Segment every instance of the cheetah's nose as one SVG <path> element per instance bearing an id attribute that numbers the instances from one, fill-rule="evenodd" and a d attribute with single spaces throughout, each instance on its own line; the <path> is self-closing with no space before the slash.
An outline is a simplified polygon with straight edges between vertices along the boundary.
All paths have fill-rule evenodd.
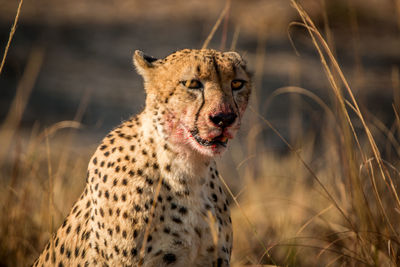
<path id="1" fill-rule="evenodd" d="M 216 126 L 221 128 L 225 128 L 231 126 L 234 122 L 237 116 L 235 113 L 221 113 L 223 112 L 212 115 L 209 116 L 209 117 L 212 123 Z"/>

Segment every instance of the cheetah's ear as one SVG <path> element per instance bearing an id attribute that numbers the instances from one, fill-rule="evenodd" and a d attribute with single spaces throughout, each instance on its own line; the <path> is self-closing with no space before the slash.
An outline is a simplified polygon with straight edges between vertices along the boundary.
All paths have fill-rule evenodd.
<path id="1" fill-rule="evenodd" d="M 144 77 L 146 79 L 148 72 L 148 70 L 154 67 L 153 61 L 154 63 L 157 59 L 153 57 L 146 55 L 141 51 L 140 50 L 136 50 L 134 53 L 133 58 L 133 62 L 136 68 L 138 73 Z"/>
<path id="2" fill-rule="evenodd" d="M 224 52 L 224 54 L 235 59 L 240 62 L 243 62 L 243 60 L 240 54 L 236 52 L 232 51 L 228 51 L 230 52 Z"/>
<path id="3" fill-rule="evenodd" d="M 225 55 L 229 57 L 234 59 L 235 64 L 242 67 L 245 71 L 246 69 L 246 62 L 239 53 L 232 51 L 228 51 L 230 52 L 224 52 Z"/>

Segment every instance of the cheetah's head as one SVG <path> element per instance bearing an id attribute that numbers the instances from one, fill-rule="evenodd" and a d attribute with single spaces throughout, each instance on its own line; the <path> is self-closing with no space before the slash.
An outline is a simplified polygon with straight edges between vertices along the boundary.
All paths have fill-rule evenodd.
<path id="1" fill-rule="evenodd" d="M 242 117 L 247 105 L 251 89 L 251 80 L 244 61 L 237 52 L 220 52 L 208 49 L 198 50 L 185 49 L 174 53 L 163 59 L 156 59 L 145 55 L 140 51 L 135 51 L 134 62 L 139 74 L 143 76 L 147 95 L 146 104 L 146 110 L 152 114 L 155 126 L 169 142 L 189 153 L 198 153 L 203 156 L 210 157 L 220 154 L 225 150 L 229 139 L 233 139 L 240 126 Z"/>

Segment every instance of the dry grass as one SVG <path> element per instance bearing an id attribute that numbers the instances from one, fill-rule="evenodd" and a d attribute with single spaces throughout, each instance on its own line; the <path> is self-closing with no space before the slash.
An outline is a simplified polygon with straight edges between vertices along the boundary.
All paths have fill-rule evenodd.
<path id="1" fill-rule="evenodd" d="M 239 174 L 240 181 L 226 180 L 234 188 L 233 192 L 226 186 L 233 200 L 232 217 L 234 228 L 234 249 L 232 259 L 235 266 L 247 264 L 272 264 L 283 266 L 400 266 L 400 235 L 399 231 L 400 215 L 400 202 L 398 197 L 400 140 L 399 72 L 394 67 L 392 76 L 394 89 L 393 110 L 395 119 L 389 127 L 360 106 L 331 50 L 334 46 L 332 36 L 327 43 L 305 11 L 293 0 L 293 7 L 299 14 L 301 21 L 292 23 L 290 27 L 302 27 L 306 29 L 321 61 L 321 68 L 330 84 L 331 104 L 327 104 L 317 94 L 296 86 L 277 89 L 267 101 L 254 98 L 247 114 L 247 131 L 233 144 L 226 157 L 231 158 L 235 168 L 222 166 L 224 178 Z M 19 123 L 43 57 L 43 51 L 34 50 L 6 121 L 0 127 L 0 181 L 1 185 L 0 206 L 3 215 L 0 219 L 0 265 L 23 266 L 29 265 L 42 249 L 50 234 L 60 223 L 83 188 L 88 158 L 96 146 L 95 142 L 88 144 L 77 143 L 74 129 L 81 126 L 79 122 L 84 108 L 80 108 L 74 121 L 63 121 L 45 129 L 35 126 L 29 131 L 20 131 Z M 320 122 L 320 132 L 312 131 L 301 132 L 293 126 L 290 144 L 270 122 L 259 114 L 260 107 L 267 108 L 276 97 L 286 97 L 285 93 L 293 96 L 291 105 L 297 107 L 301 104 L 301 96 L 316 102 L 318 109 L 311 114 Z M 262 131 L 274 131 L 290 152 L 280 155 L 270 152 L 265 144 Z M 255 81 L 257 91 L 261 83 L 265 50 L 259 49 Z M 292 114 L 292 124 L 301 123 L 297 114 L 301 109 L 295 109 Z M 217 22 L 221 23 L 230 5 L 226 5 Z M 239 33 L 237 28 L 232 46 L 234 47 Z M 206 47 L 215 32 L 215 28 L 205 43 Z M 260 33 L 260 44 L 265 43 L 265 36 Z M 330 37 L 329 27 L 324 30 Z"/>

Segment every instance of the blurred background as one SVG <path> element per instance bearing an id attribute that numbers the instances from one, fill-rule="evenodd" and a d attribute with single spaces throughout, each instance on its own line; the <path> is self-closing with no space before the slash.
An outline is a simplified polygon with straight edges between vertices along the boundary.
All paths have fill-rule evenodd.
<path id="1" fill-rule="evenodd" d="M 360 114 L 337 69 L 330 59 L 325 67 L 307 30 L 292 22 L 302 22 L 299 13 L 289 0 L 235 0 L 229 1 L 201 0 L 82 0 L 24 0 L 16 29 L 0 79 L 0 202 L 3 216 L 0 220 L 0 266 L 24 266 L 32 263 L 44 246 L 53 230 L 57 228 L 83 188 L 88 159 L 107 132 L 124 120 L 143 109 L 145 96 L 141 79 L 132 66 L 132 51 L 139 49 L 150 55 L 161 58 L 177 50 L 201 47 L 223 10 L 227 11 L 208 47 L 216 49 L 240 51 L 254 74 L 254 91 L 242 130 L 225 155 L 218 160 L 222 175 L 229 184 L 238 205 L 232 204 L 235 239 L 232 261 L 234 266 L 250 264 L 274 264 L 282 266 L 399 266 L 399 224 L 400 205 L 397 186 L 399 182 L 400 128 L 398 113 L 400 101 L 400 0 L 298 0 L 330 47 L 322 53 L 326 58 L 335 57 L 360 108 Z M 0 38 L 1 52 L 5 48 L 19 3 L 15 0 L 0 0 Z M 333 70 L 331 80 L 327 78 L 326 68 Z"/>

